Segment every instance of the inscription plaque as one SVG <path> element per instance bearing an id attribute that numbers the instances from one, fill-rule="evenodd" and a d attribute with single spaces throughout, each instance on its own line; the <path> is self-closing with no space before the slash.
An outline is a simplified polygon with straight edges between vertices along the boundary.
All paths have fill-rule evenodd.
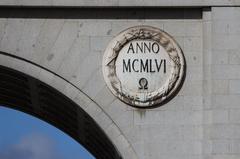
<path id="1" fill-rule="evenodd" d="M 184 59 L 183 54 L 180 48 L 173 38 L 165 32 L 157 28 L 146 26 L 136 26 L 123 31 L 112 40 L 105 51 L 103 61 L 103 74 L 108 87 L 114 95 L 124 102 L 135 107 L 148 108 L 160 104 L 176 92 L 177 88 L 179 87 L 184 75 Z"/>

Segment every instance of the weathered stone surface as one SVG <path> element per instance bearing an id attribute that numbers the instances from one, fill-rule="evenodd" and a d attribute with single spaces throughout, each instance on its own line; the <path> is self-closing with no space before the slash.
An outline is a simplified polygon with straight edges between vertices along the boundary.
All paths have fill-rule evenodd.
<path id="1" fill-rule="evenodd" d="M 141 6 L 161 5 L 170 6 L 191 6 L 214 5 L 211 10 L 203 10 L 203 19 L 102 19 L 42 19 L 0 18 L 0 51 L 26 59 L 46 68 L 41 68 L 26 61 L 0 54 L 0 64 L 23 72 L 48 84 L 65 94 L 92 116 L 109 137 L 125 159 L 240 159 L 240 125 L 240 106 L 240 63 L 239 56 L 240 44 L 239 40 L 240 36 L 239 32 L 240 7 L 216 7 L 220 5 L 240 5 L 239 1 L 229 0 L 231 1 L 183 0 L 178 1 L 173 0 L 161 1 L 150 0 L 134 1 L 120 0 L 78 1 L 51 1 L 9 0 L 7 1 L 0 1 L 0 5 L 62 5 L 97 6 L 104 5 L 121 6 L 130 5 Z M 182 87 L 175 97 L 162 106 L 155 109 L 141 110 L 130 107 L 113 96 L 106 86 L 101 72 L 103 53 L 108 42 L 117 34 L 127 28 L 136 25 L 148 25 L 160 28 L 172 35 L 179 44 L 184 54 L 187 66 L 185 81 Z M 57 74 L 46 71 L 47 68 Z"/>

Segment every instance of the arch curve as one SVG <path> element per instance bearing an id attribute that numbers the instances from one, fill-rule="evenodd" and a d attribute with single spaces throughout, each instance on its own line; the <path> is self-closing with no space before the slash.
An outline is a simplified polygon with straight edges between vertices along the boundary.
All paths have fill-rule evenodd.
<path id="1" fill-rule="evenodd" d="M 123 159 L 114 145 L 105 133 L 94 120 L 90 115 L 74 102 L 54 88 L 36 78 L 30 76 L 21 72 L 5 66 L 0 65 L 0 105 L 7 107 L 13 108 L 32 115 L 41 119 L 49 123 L 58 128 L 64 132 L 69 135 L 81 144 L 91 153 L 98 159 Z"/>

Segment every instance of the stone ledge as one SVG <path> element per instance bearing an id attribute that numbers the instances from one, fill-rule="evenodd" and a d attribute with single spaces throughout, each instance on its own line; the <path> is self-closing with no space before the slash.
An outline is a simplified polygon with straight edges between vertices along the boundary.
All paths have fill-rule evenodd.
<path id="1" fill-rule="evenodd" d="M 169 7 L 190 6 L 197 6 L 201 7 L 208 6 L 238 6 L 240 5 L 240 1 L 234 0 L 220 0 L 222 1 L 216 0 L 209 1 L 207 0 L 194 0 L 196 1 L 188 0 L 137 0 L 90 0 L 92 1 L 86 0 L 82 0 L 80 1 L 74 0 L 26 0 L 2 0 L 1 2 L 0 0 L 0 5 L 5 6 L 47 6 L 49 7 L 54 6 L 58 6 L 71 7 L 69 6 L 76 7 L 89 7 L 87 6 L 96 7 L 105 7 L 134 6 L 142 6 L 157 7 L 155 6 L 164 7 L 169 6 Z"/>

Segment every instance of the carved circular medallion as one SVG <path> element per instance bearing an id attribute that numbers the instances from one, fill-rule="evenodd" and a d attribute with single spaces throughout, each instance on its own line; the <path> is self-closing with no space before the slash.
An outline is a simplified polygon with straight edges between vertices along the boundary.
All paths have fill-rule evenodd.
<path id="1" fill-rule="evenodd" d="M 180 85 L 183 78 L 185 68 L 183 54 L 180 48 L 173 38 L 165 32 L 157 28 L 146 26 L 136 26 L 123 31 L 112 40 L 105 51 L 103 61 L 103 74 L 108 87 L 114 95 L 124 102 L 135 107 L 146 108 L 160 104 L 171 96 L 177 89 Z"/>

